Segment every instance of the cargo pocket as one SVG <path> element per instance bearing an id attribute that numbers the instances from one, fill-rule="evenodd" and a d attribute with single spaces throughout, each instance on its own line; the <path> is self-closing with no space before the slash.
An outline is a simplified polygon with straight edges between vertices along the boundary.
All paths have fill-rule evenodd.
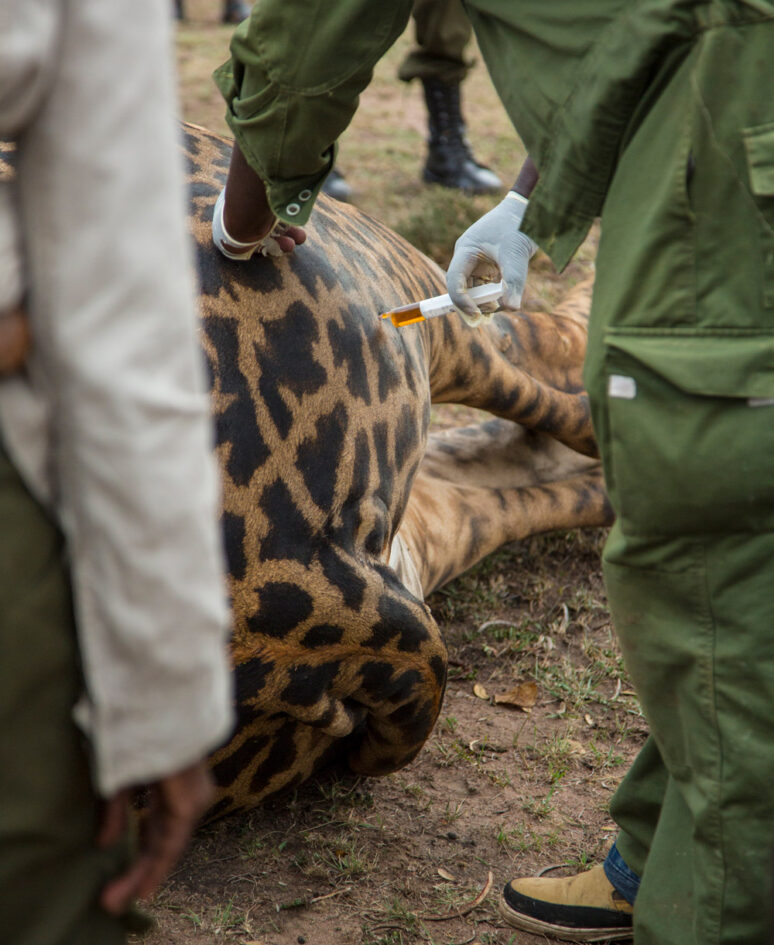
<path id="1" fill-rule="evenodd" d="M 746 129 L 742 133 L 746 155 L 750 189 L 756 205 L 761 235 L 763 282 L 763 305 L 767 308 L 774 308 L 774 122 Z"/>
<path id="2" fill-rule="evenodd" d="M 672 537 L 727 532 L 771 530 L 774 525 L 774 334 L 623 333 L 611 331 L 606 336 L 607 409 L 609 428 L 609 488 L 623 531 L 631 535 Z"/>

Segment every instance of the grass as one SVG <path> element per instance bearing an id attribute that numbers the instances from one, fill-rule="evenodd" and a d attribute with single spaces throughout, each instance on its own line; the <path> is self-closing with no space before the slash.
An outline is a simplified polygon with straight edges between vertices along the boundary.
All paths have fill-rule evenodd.
<path id="1" fill-rule="evenodd" d="M 453 803 L 449 800 L 446 804 L 444 813 L 441 818 L 441 822 L 445 824 L 452 824 L 461 818 L 463 813 L 464 803 L 463 801 Z"/>
<path id="2" fill-rule="evenodd" d="M 352 834 L 342 834 L 330 841 L 326 841 L 325 847 L 316 855 L 323 866 L 327 868 L 329 877 L 336 882 L 355 879 L 367 873 L 373 862 L 373 858 L 357 841 Z"/>
<path id="3" fill-rule="evenodd" d="M 558 845 L 560 838 L 559 831 L 555 828 L 551 828 L 547 831 L 521 823 L 509 828 L 502 824 L 497 830 L 496 839 L 497 844 L 506 852 L 511 852 L 521 854 L 527 854 L 532 853 L 539 854 Z"/>
<path id="4" fill-rule="evenodd" d="M 216 907 L 213 912 L 210 922 L 213 928 L 213 932 L 217 935 L 223 932 L 238 928 L 242 928 L 244 924 L 244 915 L 241 914 L 236 906 L 233 897 L 226 902 Z"/>
<path id="5" fill-rule="evenodd" d="M 553 812 L 555 808 L 553 799 L 556 789 L 556 785 L 552 785 L 545 797 L 532 799 L 523 804 L 523 809 L 536 818 L 541 821 L 549 817 Z"/>

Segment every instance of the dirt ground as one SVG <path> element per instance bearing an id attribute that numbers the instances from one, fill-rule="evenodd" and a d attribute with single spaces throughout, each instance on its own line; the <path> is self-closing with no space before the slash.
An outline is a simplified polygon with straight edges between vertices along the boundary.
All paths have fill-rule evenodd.
<path id="1" fill-rule="evenodd" d="M 423 751 L 409 767 L 384 779 L 368 780 L 334 772 L 246 816 L 234 817 L 200 830 L 188 855 L 149 909 L 158 923 L 143 945 L 295 945 L 403 945 L 424 942 L 440 945 L 526 945 L 546 940 L 510 929 L 497 915 L 499 887 L 510 877 L 557 865 L 574 872 L 602 858 L 614 835 L 607 811 L 610 796 L 646 736 L 646 727 L 622 665 L 609 621 L 599 567 L 602 530 L 543 535 L 504 548 L 428 600 L 450 647 L 450 681 L 437 727 Z M 410 40 L 407 36 L 380 66 L 343 145 L 341 161 L 356 189 L 356 202 L 444 262 L 460 230 L 492 205 L 492 198 L 466 198 L 418 183 L 423 156 L 424 114 L 419 92 L 395 81 L 395 66 Z M 208 73 L 226 56 L 229 30 L 216 24 L 218 8 L 211 0 L 188 0 L 189 21 L 179 27 L 177 46 L 185 118 L 224 133 L 221 105 Z M 523 153 L 480 66 L 464 88 L 478 155 L 511 181 Z M 526 306 L 549 307 L 593 262 L 593 238 L 568 273 L 558 278 L 542 258 L 533 266 Z M 446 424 L 470 417 L 445 408 L 436 413 L 436 423 Z"/>

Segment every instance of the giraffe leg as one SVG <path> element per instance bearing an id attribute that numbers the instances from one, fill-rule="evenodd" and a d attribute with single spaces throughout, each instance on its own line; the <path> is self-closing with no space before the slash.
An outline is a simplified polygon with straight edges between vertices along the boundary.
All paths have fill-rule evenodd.
<path id="1" fill-rule="evenodd" d="M 431 397 L 434 403 L 460 403 L 479 408 L 532 429 L 545 432 L 576 450 L 591 456 L 597 455 L 587 399 L 582 380 L 582 367 L 586 344 L 588 314 L 593 280 L 589 278 L 577 284 L 553 313 L 500 313 L 480 329 L 471 328 L 458 318 L 430 320 L 423 324 L 430 367 Z"/>
<path id="2" fill-rule="evenodd" d="M 554 529 L 609 524 L 612 520 L 599 462 L 566 447 L 551 436 L 506 421 L 493 420 L 483 425 L 432 434 L 397 536 L 403 552 L 417 574 L 425 597 L 507 542 Z"/>

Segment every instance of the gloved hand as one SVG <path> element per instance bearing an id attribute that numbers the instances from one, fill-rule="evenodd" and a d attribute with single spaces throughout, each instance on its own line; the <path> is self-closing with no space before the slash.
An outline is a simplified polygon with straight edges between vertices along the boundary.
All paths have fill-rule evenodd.
<path id="1" fill-rule="evenodd" d="M 285 252 L 276 238 L 283 235 L 291 228 L 287 225 L 276 220 L 270 232 L 264 237 L 256 241 L 247 243 L 236 240 L 226 230 L 223 218 L 226 188 L 221 192 L 216 203 L 213 214 L 212 229 L 213 242 L 223 255 L 232 260 L 248 260 L 256 253 L 265 256 L 283 256 Z M 300 242 L 295 238 L 294 243 Z"/>
<path id="2" fill-rule="evenodd" d="M 496 265 L 505 288 L 500 304 L 502 308 L 517 309 L 521 302 L 529 261 L 539 247 L 519 229 L 529 201 L 511 190 L 500 203 L 468 228 L 457 240 L 453 257 L 447 272 L 447 291 L 466 322 L 472 325 L 480 324 L 484 316 L 466 291 L 470 278 L 482 264 Z"/>

